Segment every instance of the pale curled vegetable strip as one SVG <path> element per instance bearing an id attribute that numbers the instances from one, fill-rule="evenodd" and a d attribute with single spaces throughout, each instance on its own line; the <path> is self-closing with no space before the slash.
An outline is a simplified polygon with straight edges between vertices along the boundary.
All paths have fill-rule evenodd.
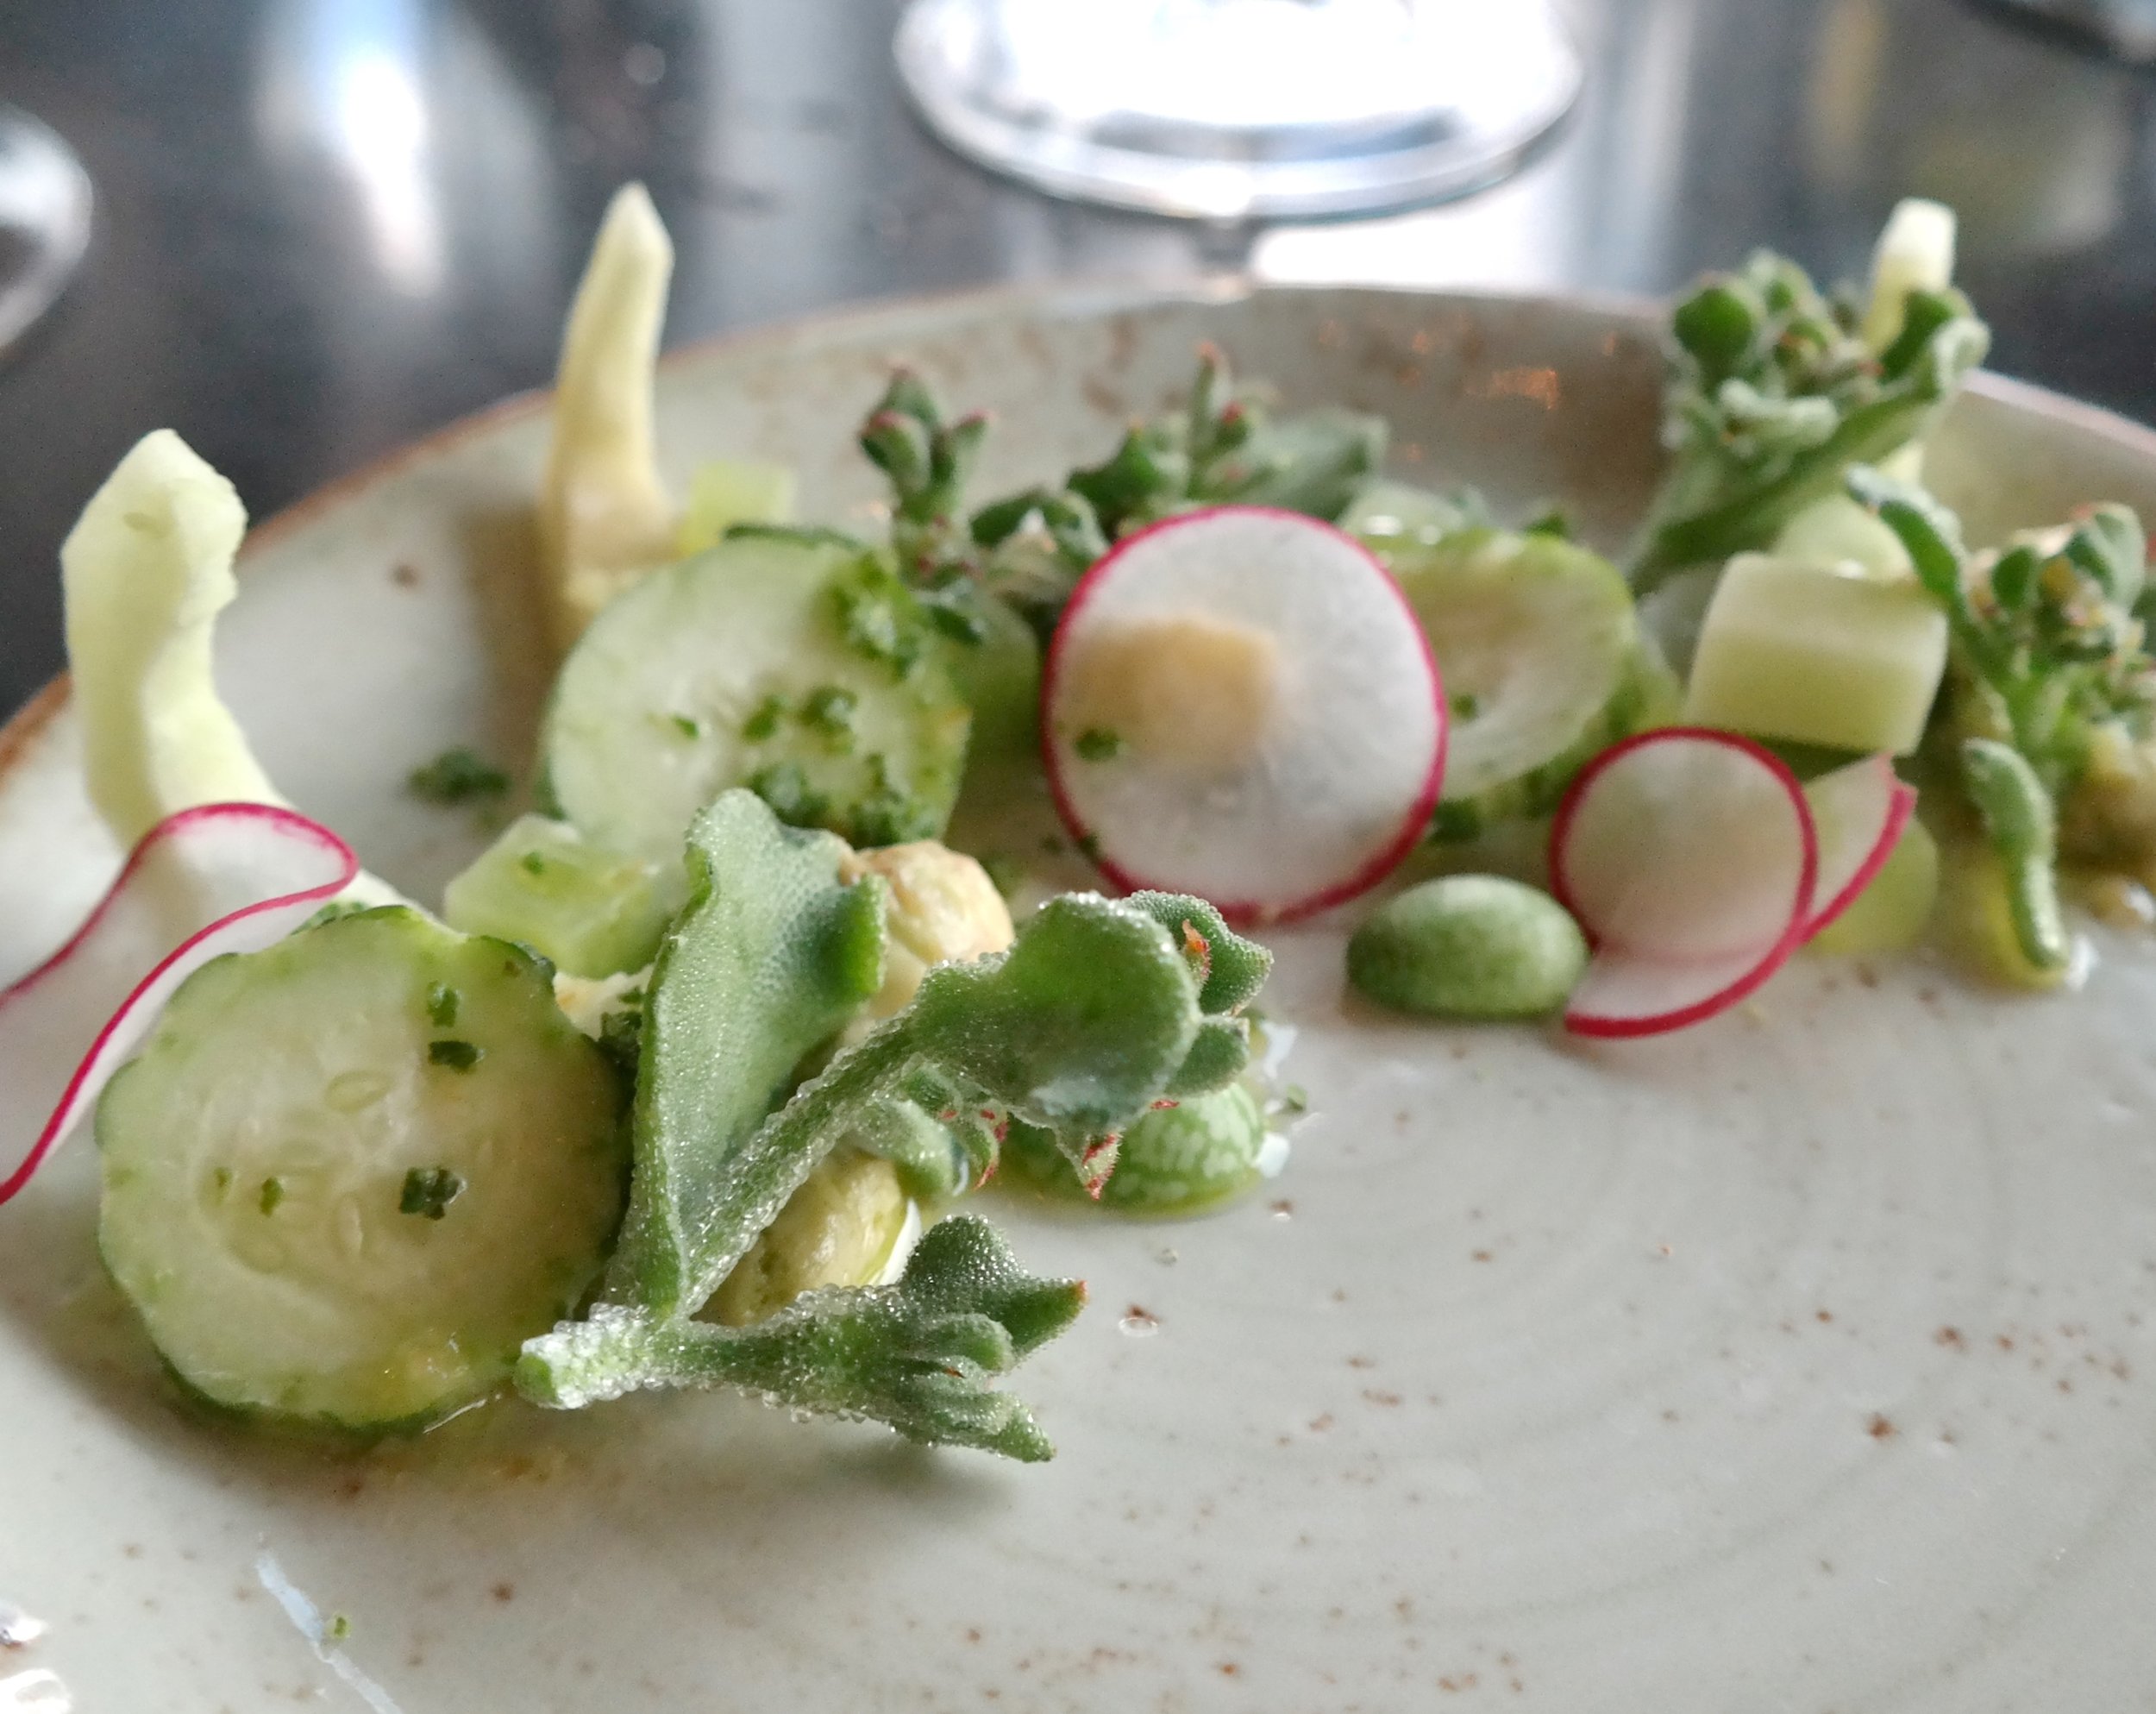
<path id="1" fill-rule="evenodd" d="M 136 444 L 88 504 L 61 549 L 66 637 L 74 706 L 84 735 L 84 775 L 87 794 L 120 844 L 130 849 L 175 815 L 209 806 L 254 805 L 289 807 L 256 760 L 240 726 L 218 694 L 212 669 L 216 620 L 236 593 L 234 565 L 248 519 L 234 487 L 170 430 L 160 429 Z M 362 870 L 353 877 L 342 896 L 361 904 L 404 903 L 397 890 Z"/>
<path id="2" fill-rule="evenodd" d="M 642 185 L 632 183 L 617 192 L 600 229 L 567 325 L 557 376 L 552 437 L 537 506 L 539 536 L 557 641 L 566 648 L 605 602 L 645 572 L 674 558 L 675 512 L 655 465 L 653 381 L 673 263 L 671 242 Z"/>
<path id="3" fill-rule="evenodd" d="M 232 567 L 246 526 L 246 512 L 232 486 L 169 430 L 160 429 L 137 443 L 92 499 L 61 549 L 66 639 L 77 713 L 85 734 L 85 779 L 90 798 L 123 848 L 132 848 L 150 829 L 179 811 L 211 802 L 282 802 L 215 688 L 211 653 L 214 621 L 236 593 Z"/>
<path id="4" fill-rule="evenodd" d="M 1879 239 L 1874 255 L 1870 295 L 1861 332 L 1874 355 L 1885 353 L 1901 335 L 1906 323 L 1908 298 L 1912 292 L 1943 293 L 1952 283 L 1956 254 L 1957 218 L 1952 209 L 1934 201 L 1908 198 L 1896 204 Z"/>

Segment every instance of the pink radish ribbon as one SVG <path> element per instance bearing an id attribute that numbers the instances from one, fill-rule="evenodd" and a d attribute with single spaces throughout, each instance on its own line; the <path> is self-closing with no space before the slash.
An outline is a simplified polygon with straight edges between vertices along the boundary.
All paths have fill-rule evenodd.
<path id="1" fill-rule="evenodd" d="M 18 1194 L 95 1102 L 110 1079 L 143 1040 L 173 992 L 198 968 L 223 954 L 261 950 L 282 939 L 354 882 L 360 870 L 353 851 L 331 831 L 286 808 L 255 803 L 228 803 L 185 809 L 154 827 L 135 849 L 110 891 L 68 943 L 40 967 L 0 994 L 0 1205 Z"/>

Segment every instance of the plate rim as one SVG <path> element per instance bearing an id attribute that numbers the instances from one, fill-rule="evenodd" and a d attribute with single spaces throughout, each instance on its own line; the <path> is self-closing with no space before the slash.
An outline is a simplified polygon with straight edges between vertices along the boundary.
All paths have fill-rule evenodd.
<path id="1" fill-rule="evenodd" d="M 1584 311 L 1659 332 L 1667 303 L 1645 294 L 1595 288 L 1528 290 L 1468 285 L 1428 287 L 1369 281 L 1271 281 L 1247 273 L 1175 279 L 1119 277 L 1009 282 L 849 304 L 711 335 L 664 349 L 657 362 L 661 374 L 725 356 L 784 354 L 785 348 L 805 340 L 870 334 L 879 326 L 999 311 L 1106 315 L 1176 305 L 1235 305 L 1258 298 L 1346 294 L 1426 303 Z M 549 385 L 515 392 L 364 461 L 248 526 L 237 565 L 343 503 L 419 463 L 442 456 L 457 445 L 534 416 L 550 404 L 555 389 Z M 2042 385 L 1984 367 L 1967 378 L 1964 391 L 1993 403 L 2097 435 L 2156 462 L 2156 427 Z M 4 783 L 70 701 L 70 675 L 63 669 L 0 723 L 0 785 Z"/>

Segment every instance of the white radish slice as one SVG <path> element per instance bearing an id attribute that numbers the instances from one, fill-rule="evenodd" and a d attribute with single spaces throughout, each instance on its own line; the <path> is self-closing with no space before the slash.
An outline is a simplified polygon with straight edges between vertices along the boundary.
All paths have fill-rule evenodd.
<path id="1" fill-rule="evenodd" d="M 1816 778 L 1803 788 L 1816 829 L 1819 849 L 1819 870 L 1802 939 L 1808 942 L 1846 911 L 1865 891 L 1891 855 L 1914 809 L 1918 793 L 1896 776 L 1890 757 L 1871 757 Z"/>
<path id="2" fill-rule="evenodd" d="M 1788 959 L 1808 928 L 1819 870 L 1818 837 L 1802 788 L 1782 761 L 1751 741 L 1724 731 L 1672 727 L 1649 731 L 1605 751 L 1582 770 L 1560 807 L 1551 832 L 1552 889 L 1586 931 L 1595 956 L 1567 1005 L 1565 1025 L 1576 1034 L 1633 1038 L 1674 1030 L 1713 1016 L 1753 993 Z"/>
<path id="3" fill-rule="evenodd" d="M 1366 891 L 1398 864 L 1424 833 L 1441 787 L 1448 717 L 1438 669 L 1421 628 L 1391 575 L 1363 545 L 1331 525 L 1297 512 L 1225 505 L 1175 517 L 1124 540 L 1079 582 L 1056 632 L 1044 668 L 1043 742 L 1050 786 L 1063 821 L 1108 879 L 1126 890 L 1151 888 L 1203 895 L 1236 922 L 1270 922 L 1307 915 Z"/>
<path id="4" fill-rule="evenodd" d="M 107 895 L 68 943 L 37 970 L 0 993 L 0 1204 L 12 1199 L 93 1104 L 111 1077 L 141 1042 L 170 995 L 197 969 L 224 953 L 258 951 L 284 938 L 360 876 L 357 857 L 335 834 L 291 810 L 267 805 L 235 802 L 186 809 L 160 822 L 142 838 Z"/>

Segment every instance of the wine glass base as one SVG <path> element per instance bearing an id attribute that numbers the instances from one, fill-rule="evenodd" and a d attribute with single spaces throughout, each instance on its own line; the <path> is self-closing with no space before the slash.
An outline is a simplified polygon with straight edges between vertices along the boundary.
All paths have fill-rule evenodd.
<path id="1" fill-rule="evenodd" d="M 51 306 L 74 273 L 88 246 L 93 198 L 89 176 L 70 148 L 44 123 L 16 109 L 0 105 L 0 352 L 4 352 Z"/>
<path id="2" fill-rule="evenodd" d="M 1581 60 L 1561 22 L 1537 0 L 913 0 L 899 26 L 895 51 L 902 78 L 929 127 L 953 148 L 985 165 L 1058 195 L 1169 215 L 1223 221 L 1365 213 L 1463 194 L 1507 177 L 1576 103 L 1584 78 Z"/>
<path id="3" fill-rule="evenodd" d="M 2156 0 L 1985 0 L 1985 3 L 2016 20 L 2054 31 L 2088 48 L 2135 65 L 2156 65 Z"/>

